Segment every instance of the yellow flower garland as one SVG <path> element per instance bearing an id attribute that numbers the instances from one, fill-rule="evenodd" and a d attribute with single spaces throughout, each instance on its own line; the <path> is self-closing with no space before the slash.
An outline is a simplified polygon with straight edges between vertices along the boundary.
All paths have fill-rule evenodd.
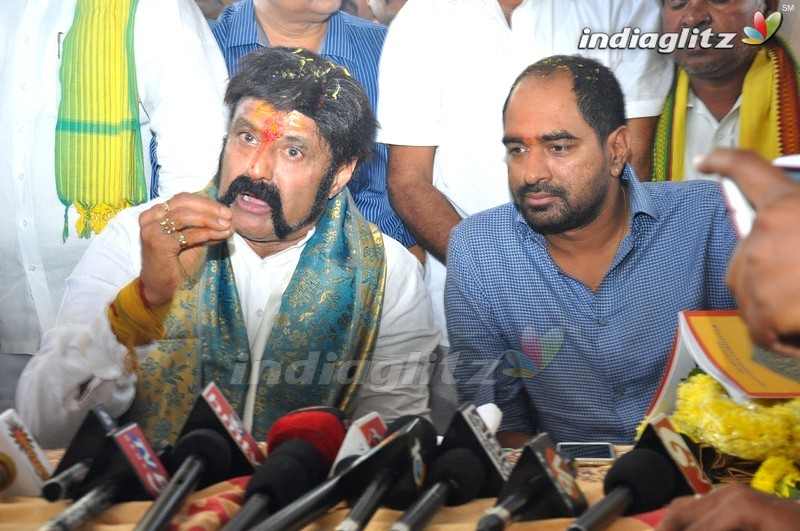
<path id="1" fill-rule="evenodd" d="M 710 376 L 700 373 L 692 376 L 679 386 L 675 409 L 671 420 L 676 429 L 696 440 L 711 445 L 723 453 L 749 460 L 764 461 L 754 477 L 753 488 L 793 498 L 798 494 L 795 486 L 800 479 L 800 473 L 793 463 L 800 462 L 800 398 L 785 400 L 754 400 L 741 404 L 735 403 L 720 384 Z"/>
<path id="2" fill-rule="evenodd" d="M 798 498 L 798 492 L 797 486 L 800 482 L 800 472 L 792 461 L 783 457 L 768 457 L 761 465 L 754 475 L 750 485 L 755 489 L 768 493 L 773 493 L 785 498 Z"/>

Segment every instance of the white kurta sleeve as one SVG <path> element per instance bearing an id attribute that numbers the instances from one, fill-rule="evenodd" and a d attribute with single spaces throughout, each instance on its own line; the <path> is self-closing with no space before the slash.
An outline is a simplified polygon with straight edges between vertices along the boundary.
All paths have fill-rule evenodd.
<path id="1" fill-rule="evenodd" d="M 127 410 L 134 397 L 135 375 L 124 371 L 125 347 L 119 343 L 111 330 L 107 315 L 107 307 L 115 298 L 120 289 L 137 277 L 141 267 L 141 247 L 138 237 L 138 214 L 146 205 L 121 212 L 93 242 L 67 281 L 67 289 L 55 327 L 44 334 L 40 350 L 32 358 L 23 372 L 18 383 L 16 399 L 17 408 L 27 426 L 45 448 L 66 447 L 89 410 L 102 403 L 113 417 L 117 417 Z"/>
<path id="2" fill-rule="evenodd" d="M 384 235 L 387 264 L 387 273 L 382 317 L 372 362 L 358 397 L 353 419 L 376 410 L 387 424 L 402 415 L 428 415 L 429 383 L 432 366 L 430 362 L 431 353 L 437 348 L 441 334 L 434 324 L 430 298 L 423 280 L 421 263 L 398 242 Z"/>
<path id="3" fill-rule="evenodd" d="M 625 95 L 626 115 L 629 118 L 660 116 L 672 81 L 674 65 L 669 55 L 663 54 L 651 48 L 623 48 L 605 51 L 610 54 L 608 65 L 614 72 Z M 609 31 L 622 31 L 626 28 L 638 28 L 641 33 L 661 33 L 661 4 L 653 0 L 624 0 L 626 1 L 610 3 L 610 8 L 614 10 L 611 20 L 616 22 Z"/>

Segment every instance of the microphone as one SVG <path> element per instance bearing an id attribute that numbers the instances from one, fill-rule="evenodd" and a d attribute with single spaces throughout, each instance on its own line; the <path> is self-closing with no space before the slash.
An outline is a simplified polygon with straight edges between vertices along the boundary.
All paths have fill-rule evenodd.
<path id="1" fill-rule="evenodd" d="M 419 417 L 404 416 L 396 420 L 389 429 L 389 434 L 413 420 L 417 420 L 420 427 L 419 435 L 408 448 L 408 452 L 400 452 L 396 458 L 367 477 L 372 479 L 352 507 L 347 517 L 334 528 L 338 531 L 356 531 L 364 528 L 384 500 L 387 506 L 394 508 L 404 508 L 408 506 L 420 490 L 424 482 L 426 469 L 436 449 L 436 432 L 434 427 L 427 421 Z"/>
<path id="2" fill-rule="evenodd" d="M 575 531 L 604 529 L 620 515 L 634 514 L 657 509 L 676 497 L 695 493 L 704 494 L 712 490 L 713 486 L 696 458 L 689 448 L 685 439 L 674 428 L 666 415 L 660 414 L 650 419 L 634 449 L 621 457 L 609 471 L 604 484 L 604 490 L 608 495 L 578 519 L 569 529 Z"/>
<path id="3" fill-rule="evenodd" d="M 421 485 L 423 479 L 424 469 L 421 458 L 417 458 L 423 445 L 422 439 L 432 435 L 435 440 L 435 432 L 428 422 L 418 417 L 413 417 L 406 423 L 388 435 L 376 446 L 354 461 L 352 465 L 340 474 L 332 477 L 263 521 L 253 529 L 260 531 L 270 531 L 276 529 L 299 529 L 312 522 L 319 516 L 341 501 L 351 497 L 362 491 L 363 485 L 375 478 L 380 470 L 397 462 L 404 464 L 406 468 L 416 472 L 415 476 Z"/>
<path id="4" fill-rule="evenodd" d="M 494 404 L 486 405 L 476 408 L 474 404 L 466 403 L 457 410 L 449 424 L 439 448 L 441 453 L 456 448 L 465 448 L 473 452 L 480 460 L 486 472 L 486 477 L 477 496 L 484 497 L 497 497 L 503 486 L 508 480 L 512 472 L 512 466 L 506 461 L 502 446 L 498 442 L 494 434 L 502 414 Z M 491 427 L 484 420 L 484 415 L 490 420 Z"/>
<path id="5" fill-rule="evenodd" d="M 88 474 L 93 460 L 90 458 L 78 462 L 56 474 L 48 480 L 42 485 L 41 494 L 46 500 L 52 502 L 67 498 L 73 497 L 71 493 L 83 482 Z"/>
<path id="6" fill-rule="evenodd" d="M 707 494 L 713 490 L 713 484 L 704 471 L 699 459 L 689 446 L 695 446 L 690 440 L 676 431 L 668 417 L 662 413 L 649 419 L 645 428 L 634 449 L 647 449 L 655 451 L 668 460 L 672 467 L 675 488 L 671 498 L 687 495 L 700 494 Z"/>
<path id="7" fill-rule="evenodd" d="M 489 404 L 476 408 L 474 404 L 468 403 L 461 406 L 454 414 L 439 447 L 439 456 L 434 467 L 448 467 L 451 461 L 455 467 L 451 469 L 446 468 L 438 474 L 470 474 L 465 481 L 454 480 L 449 482 L 444 481 L 425 492 L 405 513 L 395 524 L 400 529 L 410 524 L 411 528 L 424 525 L 446 501 L 447 489 L 454 485 L 469 483 L 469 488 L 478 489 L 460 502 L 450 501 L 449 504 L 461 504 L 481 494 L 487 497 L 495 497 L 511 473 L 511 466 L 506 462 L 502 448 L 494 435 L 503 415 L 496 405 Z M 471 463 L 460 471 L 457 465 L 460 460 Z M 476 474 L 480 474 L 480 479 L 475 478 Z M 407 508 L 407 504 L 400 508 Z"/>
<path id="8" fill-rule="evenodd" d="M 267 435 L 267 441 L 268 455 L 281 445 L 288 441 L 297 439 L 306 441 L 313 445 L 323 458 L 327 472 L 332 466 L 343 442 L 349 422 L 345 414 L 337 408 L 325 406 L 298 409 L 279 418 L 271 427 Z"/>
<path id="9" fill-rule="evenodd" d="M 605 529 L 621 515 L 628 515 L 651 511 L 661 507 L 671 500 L 675 485 L 675 473 L 669 461 L 656 451 L 645 449 L 634 449 L 620 457 L 608 472 L 604 481 L 604 492 L 607 496 L 591 507 L 572 524 L 568 527 L 568 531 L 593 531 Z"/>
<path id="10" fill-rule="evenodd" d="M 331 468 L 331 476 L 347 469 L 357 457 L 363 455 L 370 449 L 376 446 L 387 433 L 387 427 L 378 412 L 372 412 L 352 422 L 346 433 L 338 453 Z"/>
<path id="11" fill-rule="evenodd" d="M 477 527 L 478 531 L 499 531 L 512 521 L 574 516 L 581 513 L 587 506 L 586 500 L 575 482 L 576 471 L 556 449 L 548 434 L 544 432 L 525 445 L 513 473 L 503 488 L 494 507 L 488 511 L 479 521 Z"/>
<path id="12" fill-rule="evenodd" d="M 157 455 L 146 441 L 139 427 L 135 424 L 130 424 L 110 435 L 102 452 L 92 463 L 87 472 L 85 480 L 77 484 L 76 492 L 85 492 L 81 497 L 42 528 L 46 530 L 69 530 L 74 529 L 105 510 L 112 504 L 125 501 L 154 499 L 168 482 L 167 474 Z"/>
<path id="13" fill-rule="evenodd" d="M 224 527 L 224 531 L 238 531 L 246 529 L 264 512 L 273 512 L 285 506 L 324 480 L 345 435 L 346 416 L 337 408 L 321 407 L 317 408 L 303 408 L 279 418 L 271 427 L 267 437 L 268 455 L 266 461 L 256 471 L 248 483 L 244 497 L 246 501 L 230 522 Z"/>
<path id="14" fill-rule="evenodd" d="M 486 472 L 485 467 L 479 458 L 471 451 L 465 448 L 456 448 L 445 452 L 438 457 L 431 470 L 431 484 L 391 527 L 389 531 L 414 531 L 423 529 L 439 509 L 444 505 L 454 506 L 465 504 L 477 496 L 485 480 Z"/>
<path id="15" fill-rule="evenodd" d="M 87 489 L 81 490 L 80 485 L 87 477 L 96 457 L 103 453 L 111 435 L 117 428 L 117 423 L 106 410 L 104 406 L 98 406 L 89 411 L 70 443 L 52 477 L 42 485 L 41 495 L 50 502 L 68 498 L 76 498 L 86 493 Z"/>
<path id="16" fill-rule="evenodd" d="M 255 469 L 264 462 L 265 456 L 238 416 L 215 383 L 211 382 L 206 387 L 196 401 L 179 435 L 179 439 L 191 432 L 201 428 L 213 430 L 222 436 L 228 443 L 230 451 L 230 466 L 229 477 L 249 476 L 253 474 Z"/>
<path id="17" fill-rule="evenodd" d="M 269 454 L 264 464 L 258 468 L 248 483 L 244 496 L 246 501 L 237 513 L 223 529 L 223 531 L 242 531 L 248 529 L 263 512 L 272 512 L 287 505 L 318 484 L 324 479 L 327 469 L 322 455 L 311 443 L 300 439 L 288 441 Z"/>
<path id="18" fill-rule="evenodd" d="M 52 473 L 52 467 L 38 444 L 23 423 L 17 412 L 11 408 L 0 414 L 0 497 L 11 496 L 36 496 L 40 493 L 43 482 L 47 480 Z"/>
<path id="19" fill-rule="evenodd" d="M 55 518 L 42 526 L 38 531 L 69 531 L 75 529 L 93 517 L 104 511 L 114 503 L 114 499 L 119 492 L 118 487 L 113 484 L 109 484 L 91 490 L 91 491 L 77 500 Z"/>
<path id="20" fill-rule="evenodd" d="M 179 439 L 171 455 L 172 461 L 181 464 L 161 494 L 151 506 L 136 527 L 135 531 L 148 531 L 166 529 L 172 517 L 184 501 L 198 486 L 203 487 L 223 480 L 230 475 L 232 452 L 227 439 L 212 429 L 200 428 L 188 432 Z"/>

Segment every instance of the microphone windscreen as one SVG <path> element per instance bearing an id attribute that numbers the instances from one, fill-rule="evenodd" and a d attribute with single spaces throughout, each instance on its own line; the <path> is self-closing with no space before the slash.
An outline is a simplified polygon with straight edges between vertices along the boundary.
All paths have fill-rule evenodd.
<path id="1" fill-rule="evenodd" d="M 324 459 L 315 446 L 305 440 L 290 440 L 280 445 L 255 472 L 248 483 L 245 492 L 245 499 L 249 499 L 253 494 L 264 494 L 270 498 L 269 508 L 270 512 L 280 509 L 287 505 L 320 483 L 328 472 Z"/>
<path id="2" fill-rule="evenodd" d="M 453 506 L 461 505 L 474 499 L 482 488 L 486 473 L 483 463 L 473 452 L 465 448 L 455 448 L 441 454 L 433 465 L 431 472 L 431 484 L 443 481 L 449 482 L 452 487 L 445 504 Z"/>
<path id="3" fill-rule="evenodd" d="M 172 463 L 178 466 L 189 457 L 192 456 L 203 459 L 205 464 L 200 485 L 205 486 L 225 480 L 231 465 L 231 451 L 229 443 L 222 435 L 211 429 L 201 428 L 190 431 L 178 440 L 172 452 Z"/>
<path id="4" fill-rule="evenodd" d="M 332 466 L 346 433 L 346 426 L 339 416 L 329 411 L 321 411 L 312 409 L 288 414 L 278 419 L 270 428 L 267 438 L 268 455 L 286 441 L 298 439 L 306 441 L 315 446 L 322 456 L 328 469 Z"/>
<path id="5" fill-rule="evenodd" d="M 349 417 L 345 412 L 338 408 L 333 406 L 309 406 L 307 407 L 299 408 L 289 413 L 292 414 L 310 412 L 324 412 L 329 413 L 337 417 L 345 428 L 348 428 L 350 423 Z"/>
<path id="6" fill-rule="evenodd" d="M 628 515 L 648 512 L 662 507 L 671 500 L 675 482 L 675 473 L 674 468 L 667 458 L 653 450 L 641 448 L 633 450 L 621 456 L 607 473 L 604 482 L 604 491 L 607 495 L 616 487 L 628 487 L 633 492 L 633 500 L 623 514 Z"/>

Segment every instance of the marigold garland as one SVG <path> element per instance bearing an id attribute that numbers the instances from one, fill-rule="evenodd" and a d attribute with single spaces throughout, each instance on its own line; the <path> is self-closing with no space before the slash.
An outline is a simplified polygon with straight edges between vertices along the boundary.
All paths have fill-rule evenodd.
<path id="1" fill-rule="evenodd" d="M 764 461 L 756 472 L 750 484 L 755 489 L 769 493 L 773 493 L 782 497 L 787 498 L 797 499 L 800 492 L 797 487 L 800 482 L 800 471 L 792 461 L 783 457 L 769 457 Z"/>
<path id="2" fill-rule="evenodd" d="M 800 475 L 795 463 L 800 462 L 800 398 L 784 400 L 754 400 L 741 404 L 734 402 L 719 383 L 707 374 L 699 373 L 691 376 L 679 386 L 675 407 L 671 420 L 676 429 L 697 441 L 711 445 L 721 452 L 747 460 L 764 461 L 753 479 L 753 487 L 787 497 L 796 497 L 798 493 L 797 486 Z"/>

